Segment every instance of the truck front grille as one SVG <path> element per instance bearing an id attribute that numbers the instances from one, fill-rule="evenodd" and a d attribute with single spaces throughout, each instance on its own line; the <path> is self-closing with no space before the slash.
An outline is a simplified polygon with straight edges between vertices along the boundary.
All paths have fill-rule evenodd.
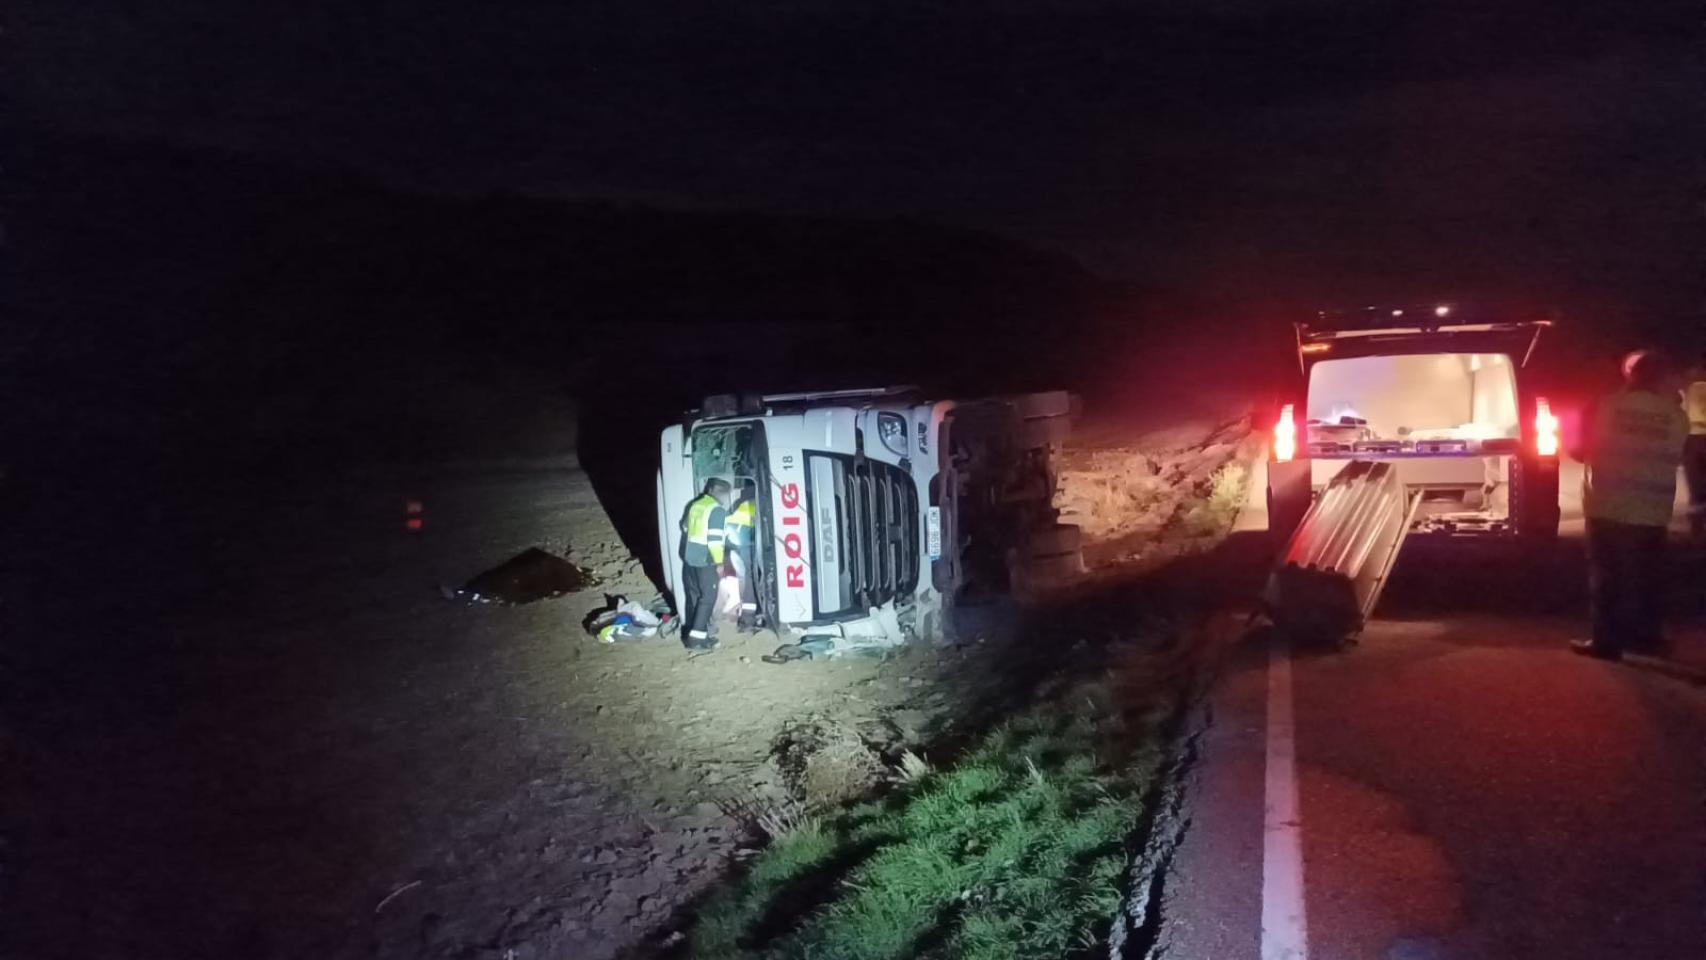
<path id="1" fill-rule="evenodd" d="M 891 465 L 859 457 L 845 476 L 844 502 L 848 508 L 848 529 L 853 535 L 846 559 L 853 598 L 863 608 L 875 607 L 915 590 L 919 571 L 918 498 L 910 475 Z"/>

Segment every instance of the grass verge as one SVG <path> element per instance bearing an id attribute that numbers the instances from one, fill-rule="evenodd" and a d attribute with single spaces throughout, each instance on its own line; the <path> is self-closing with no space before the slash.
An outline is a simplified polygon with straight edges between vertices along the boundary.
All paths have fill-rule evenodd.
<path id="1" fill-rule="evenodd" d="M 994 729 L 952 767 L 906 778 L 885 798 L 858 803 L 822 819 L 806 821 L 768 845 L 739 880 L 701 906 L 687 942 L 691 956 L 702 958 L 812 958 L 816 960 L 902 960 L 906 958 L 1057 958 L 1089 953 L 1101 942 L 1120 902 L 1128 839 L 1143 812 L 1143 800 L 1159 766 L 1158 716 L 1130 717 L 1106 706 L 1112 697 L 1081 689 L 1070 699 L 1043 703 Z"/>

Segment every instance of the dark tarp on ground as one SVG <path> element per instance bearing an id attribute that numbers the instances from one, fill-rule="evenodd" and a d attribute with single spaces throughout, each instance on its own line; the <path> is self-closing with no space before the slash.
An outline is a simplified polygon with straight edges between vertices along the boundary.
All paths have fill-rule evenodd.
<path id="1" fill-rule="evenodd" d="M 524 604 L 580 591 L 596 585 L 597 581 L 591 572 L 557 556 L 536 547 L 528 549 L 499 565 L 472 578 L 459 589 L 445 591 L 447 597 L 472 602 L 490 602 L 510 604 Z"/>

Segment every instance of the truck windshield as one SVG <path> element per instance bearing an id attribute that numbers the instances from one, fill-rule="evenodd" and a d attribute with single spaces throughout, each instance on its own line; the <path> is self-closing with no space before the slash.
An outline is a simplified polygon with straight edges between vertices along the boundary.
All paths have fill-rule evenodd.
<path id="1" fill-rule="evenodd" d="M 861 613 L 913 592 L 919 573 L 918 500 L 912 477 L 895 466 L 859 457 L 812 452 L 807 458 L 814 578 L 814 604 L 817 616 L 826 618 Z"/>
<path id="2" fill-rule="evenodd" d="M 743 483 L 751 482 L 755 489 L 764 489 L 760 483 L 761 445 L 758 426 L 753 421 L 734 424 L 697 427 L 692 434 L 692 457 L 695 493 L 711 478 L 722 478 L 730 483 L 737 498 L 741 495 Z"/>

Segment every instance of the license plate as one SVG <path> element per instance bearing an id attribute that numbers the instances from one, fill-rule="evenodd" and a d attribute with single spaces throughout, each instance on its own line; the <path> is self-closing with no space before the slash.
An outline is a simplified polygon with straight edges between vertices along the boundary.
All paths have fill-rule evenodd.
<path id="1" fill-rule="evenodd" d="M 941 512 L 940 507 L 933 506 L 928 508 L 926 528 L 927 550 L 930 560 L 940 559 L 942 534 L 941 527 Z"/>

